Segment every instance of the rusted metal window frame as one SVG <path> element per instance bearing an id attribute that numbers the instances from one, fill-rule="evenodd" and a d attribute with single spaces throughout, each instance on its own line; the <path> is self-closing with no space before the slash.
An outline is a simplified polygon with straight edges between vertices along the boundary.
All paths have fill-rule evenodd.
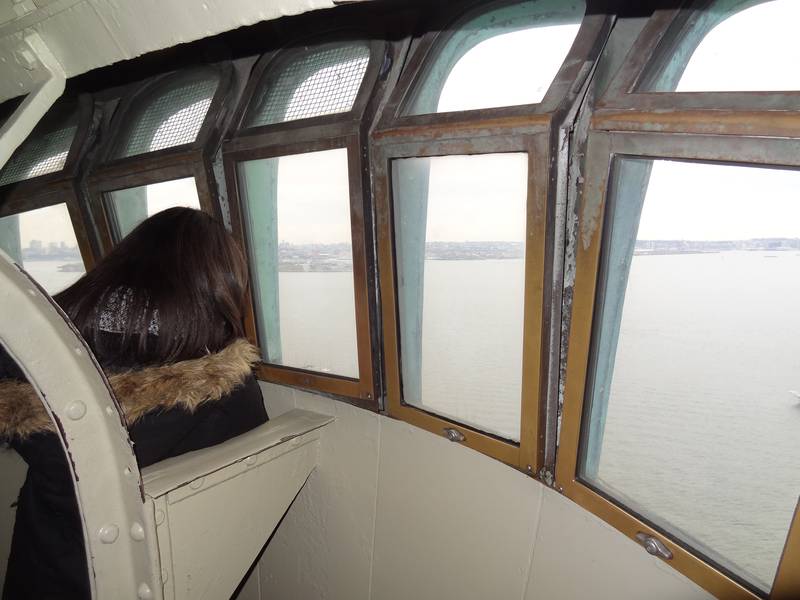
<path id="1" fill-rule="evenodd" d="M 376 331 L 377 315 L 372 244 L 373 215 L 366 161 L 368 127 L 385 84 L 383 66 L 389 56 L 396 62 L 400 45 L 368 38 L 358 29 L 340 29 L 294 40 L 291 44 L 263 55 L 255 65 L 236 112 L 233 129 L 236 133 L 223 144 L 222 153 L 233 231 L 240 244 L 247 250 L 250 245 L 243 219 L 243 203 L 237 175 L 237 164 L 246 161 L 339 148 L 347 149 L 357 346 L 359 375 L 357 379 L 264 362 L 256 365 L 256 374 L 262 380 L 329 394 L 353 404 L 371 410 L 380 410 L 380 365 Z M 289 52 L 299 44 L 321 44 L 347 40 L 366 40 L 370 46 L 370 59 L 351 111 L 247 128 L 242 128 L 244 120 L 262 82 L 276 65 L 280 67 L 283 53 Z M 250 302 L 245 321 L 248 337 L 254 343 L 259 344 L 255 316 L 255 300 L 251 289 Z"/>
<path id="2" fill-rule="evenodd" d="M 567 155 L 557 151 L 560 141 L 567 141 L 569 116 L 603 47 L 615 18 L 594 12 L 592 2 L 587 2 L 587 11 L 571 49 L 541 103 L 465 111 L 403 116 L 401 108 L 424 72 L 423 67 L 447 37 L 450 26 L 474 15 L 474 4 L 461 6 L 470 10 L 455 16 L 451 6 L 413 46 L 414 50 L 371 135 L 372 147 L 371 168 L 377 217 L 377 245 L 381 296 L 385 389 L 388 414 L 439 435 L 451 427 L 465 436 L 461 443 L 532 475 L 554 468 L 557 382 L 548 381 L 548 373 L 559 354 L 550 337 L 551 307 L 561 301 L 550 297 L 555 230 L 554 216 L 559 176 L 565 176 Z M 528 152 L 527 242 L 526 247 L 520 443 L 511 442 L 405 403 L 402 397 L 398 304 L 396 284 L 390 160 L 398 158 L 490 153 L 495 152 Z M 480 10 L 491 10 L 503 4 L 484 5 Z M 548 421 L 552 422 L 552 435 L 546 435 Z"/>
<path id="3" fill-rule="evenodd" d="M 92 136 L 94 108 L 90 95 L 81 95 L 74 99 L 69 99 L 66 104 L 60 104 L 53 108 L 64 115 L 77 105 L 78 115 L 78 125 L 63 168 L 57 171 L 6 185 L 0 187 L 0 218 L 60 204 L 66 204 L 81 256 L 86 270 L 91 269 L 99 258 L 90 235 L 91 227 L 86 224 L 90 222 L 80 202 L 80 165 Z"/>
<path id="4" fill-rule="evenodd" d="M 720 136 L 646 133 L 636 132 L 590 132 L 587 154 L 587 175 L 580 208 L 571 324 L 569 340 L 564 407 L 556 474 L 556 486 L 568 497 L 633 539 L 639 531 L 658 538 L 673 552 L 674 558 L 667 563 L 718 597 L 755 599 L 761 596 L 700 558 L 668 534 L 635 516 L 619 502 L 615 502 L 583 483 L 577 476 L 581 441 L 587 421 L 589 377 L 596 323 L 596 305 L 599 301 L 602 251 L 608 236 L 609 223 L 605 222 L 611 174 L 615 159 L 622 157 L 653 159 L 675 159 L 750 165 L 800 167 L 800 140 L 744 138 L 721 140 Z M 788 567 L 788 561 L 797 556 L 800 532 L 796 517 L 774 588 L 788 590 L 782 594 L 774 593 L 770 598 L 788 598 L 800 591 L 800 575 Z"/>
<path id="5" fill-rule="evenodd" d="M 640 158 L 670 158 L 752 165 L 800 167 L 800 92 L 671 92 L 645 93 L 632 91 L 651 65 L 651 57 L 663 51 L 662 43 L 671 49 L 687 31 L 694 13 L 708 2 L 693 7 L 655 12 L 641 32 L 592 115 L 585 161 L 585 181 L 578 197 L 578 228 L 575 243 L 576 267 L 572 298 L 562 418 L 556 466 L 556 489 L 631 538 L 640 531 L 658 538 L 675 554 L 669 564 L 713 594 L 727 598 L 758 599 L 759 595 L 640 519 L 625 508 L 580 482 L 576 477 L 585 412 L 590 404 L 586 397 L 593 339 L 602 247 L 605 242 L 604 220 L 612 166 L 616 156 L 625 155 Z M 786 600 L 800 596 L 800 508 L 795 512 L 769 599 Z"/>
<path id="6" fill-rule="evenodd" d="M 694 17 L 710 4 L 710 0 L 700 0 L 689 7 L 655 11 L 640 35 L 597 106 L 593 119 L 593 126 L 598 129 L 622 129 L 630 131 L 652 131 L 749 135 L 757 131 L 765 135 L 778 135 L 788 132 L 795 135 L 800 133 L 800 126 L 794 116 L 800 103 L 800 91 L 696 92 L 648 92 L 636 90 L 639 84 L 693 27 Z"/>
<path id="7" fill-rule="evenodd" d="M 188 70 L 173 71 L 127 87 L 123 92 L 124 97 L 113 118 L 107 135 L 97 153 L 97 160 L 90 166 L 87 180 L 88 203 L 96 225 L 102 254 L 106 254 L 115 244 L 114 223 L 108 209 L 106 197 L 109 192 L 190 177 L 194 178 L 201 210 L 222 219 L 212 166 L 214 152 L 219 146 L 229 114 L 228 108 L 235 100 L 234 70 L 232 64 L 225 62 L 197 67 L 219 71 L 220 80 L 202 125 L 194 142 L 146 153 L 115 159 L 111 157 L 125 130 L 126 122 L 134 111 L 143 103 L 149 102 L 151 97 L 173 78 L 186 74 Z"/>

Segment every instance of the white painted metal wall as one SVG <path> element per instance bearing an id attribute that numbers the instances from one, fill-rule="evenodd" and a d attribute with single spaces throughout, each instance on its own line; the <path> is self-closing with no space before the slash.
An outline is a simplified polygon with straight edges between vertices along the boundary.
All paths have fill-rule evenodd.
<path id="1" fill-rule="evenodd" d="M 273 416 L 295 407 L 335 415 L 336 420 L 323 434 L 319 466 L 289 511 L 240 596 L 240 600 L 317 600 L 497 599 L 530 600 L 628 599 L 695 600 L 711 598 L 708 594 L 680 574 L 644 552 L 640 546 L 562 496 L 522 474 L 480 454 L 406 424 L 319 396 L 263 383 L 268 409 Z"/>
<path id="2" fill-rule="evenodd" d="M 36 74 L 32 73 L 26 51 L 25 36 L 36 32 L 57 58 L 68 78 L 88 71 L 157 50 L 196 40 L 257 22 L 334 6 L 333 0 L 13 0 L 0 0 L 0 101 L 28 93 L 38 85 Z"/>

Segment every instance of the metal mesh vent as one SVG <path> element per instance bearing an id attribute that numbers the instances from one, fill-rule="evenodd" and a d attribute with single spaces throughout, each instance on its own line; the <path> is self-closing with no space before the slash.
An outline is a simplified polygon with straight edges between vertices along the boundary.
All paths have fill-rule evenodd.
<path id="1" fill-rule="evenodd" d="M 370 57 L 369 47 L 365 42 L 328 43 L 314 48 L 303 48 L 290 51 L 277 69 L 272 70 L 264 80 L 255 96 L 256 100 L 246 121 L 247 128 L 350 111 L 353 105 L 365 73 Z"/>
<path id="2" fill-rule="evenodd" d="M 48 131 L 34 131 L 14 153 L 0 173 L 0 186 L 18 182 L 35 177 L 59 171 L 63 169 L 73 140 L 77 131 L 77 112 L 74 112 L 66 119 Z"/>
<path id="3" fill-rule="evenodd" d="M 171 80 L 165 85 L 157 89 L 134 114 L 113 155 L 114 158 L 122 158 L 164 149 L 194 142 L 204 121 L 214 95 L 219 84 L 219 75 L 213 72 L 205 71 L 181 76 Z"/>

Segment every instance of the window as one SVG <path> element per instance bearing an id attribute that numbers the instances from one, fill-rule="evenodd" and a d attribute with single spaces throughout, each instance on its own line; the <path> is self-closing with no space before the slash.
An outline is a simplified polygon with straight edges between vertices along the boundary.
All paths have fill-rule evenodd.
<path id="1" fill-rule="evenodd" d="M 611 231 L 606 252 L 599 334 L 596 340 L 589 422 L 579 468 L 580 478 L 727 570 L 767 593 L 771 587 L 800 490 L 800 438 L 796 435 L 800 358 L 800 341 L 795 298 L 800 291 L 800 171 L 623 158 L 616 166 Z M 747 485 L 742 485 L 742 473 L 747 473 Z"/>
<path id="2" fill-rule="evenodd" d="M 102 252 L 107 252 L 145 218 L 170 207 L 181 206 L 196 208 L 218 216 L 219 208 L 216 203 L 218 189 L 212 178 L 212 157 L 224 131 L 220 126 L 225 109 L 224 102 L 232 87 L 232 65 L 222 64 L 202 66 L 154 78 L 123 91 L 124 98 L 111 123 L 110 132 L 100 155 L 103 159 L 89 174 L 88 185 L 92 211 L 99 230 Z"/>
<path id="3" fill-rule="evenodd" d="M 563 2 L 548 0 L 543 2 L 525 2 L 499 7 L 468 18 L 454 26 L 447 37 L 441 38 L 435 52 L 435 59 L 427 61 L 404 111 L 408 115 L 541 103 L 560 69 L 578 33 L 585 9 L 583 1 Z M 529 61 L 526 57 L 536 57 L 535 61 Z"/>
<path id="4" fill-rule="evenodd" d="M 357 340 L 347 156 L 346 148 L 335 149 L 242 162 L 238 168 L 250 253 L 252 287 L 256 301 L 256 319 L 265 362 L 279 365 L 359 379 Z"/>
<path id="5" fill-rule="evenodd" d="M 256 66 L 237 112 L 241 117 L 239 130 L 223 147 L 227 186 L 232 192 L 231 211 L 233 230 L 246 248 L 250 260 L 252 311 L 246 324 L 249 336 L 261 346 L 263 363 L 256 368 L 259 378 L 332 394 L 372 410 L 378 407 L 377 381 L 378 357 L 373 351 L 372 318 L 376 315 L 375 284 L 370 272 L 367 236 L 371 234 L 370 192 L 363 163 L 368 154 L 361 119 L 377 80 L 379 64 L 387 49 L 383 43 L 341 38 L 299 43 L 263 56 Z"/>
<path id="6" fill-rule="evenodd" d="M 140 223 L 148 217 L 169 208 L 180 206 L 200 209 L 196 186 L 193 178 L 185 178 L 180 180 L 167 181 L 125 189 L 112 191 L 107 194 L 107 211 L 112 217 L 115 239 L 119 241 L 126 236 Z"/>
<path id="7" fill-rule="evenodd" d="M 255 127 L 320 116 L 347 112 L 352 109 L 369 63 L 370 47 L 365 41 L 328 43 L 317 46 L 296 48 L 288 51 L 281 57 L 279 66 L 271 68 L 259 86 L 245 122 L 245 127 Z"/>
<path id="8" fill-rule="evenodd" d="M 396 258 L 397 264 L 403 398 L 406 403 L 515 442 L 520 441 L 527 184 L 528 156 L 524 153 L 396 159 L 392 162 Z"/>
<path id="9" fill-rule="evenodd" d="M 558 354 L 559 338 L 546 331 L 548 323 L 560 320 L 560 291 L 556 289 L 556 240 L 563 207 L 554 201 L 564 175 L 550 145 L 573 103 L 610 31 L 611 21 L 603 14 L 586 14 L 583 1 L 498 2 L 472 11 L 454 21 L 451 14 L 425 24 L 429 29 L 412 43 L 413 52 L 401 64 L 398 82 L 371 133 L 373 177 L 377 218 L 377 242 L 387 406 L 389 414 L 486 454 L 529 473 L 540 474 L 554 468 L 557 432 L 558 366 L 548 358 Z"/>
<path id="10" fill-rule="evenodd" d="M 86 271 L 66 204 L 59 204 L 0 218 L 0 248 L 27 271 L 49 294 L 53 295 L 75 282 Z"/>
<path id="11" fill-rule="evenodd" d="M 795 459 L 800 448 L 794 431 L 799 345 L 793 320 L 800 252 L 800 166 L 793 156 L 796 140 L 671 134 L 592 132 L 588 141 L 586 178 L 575 241 L 576 263 L 556 482 L 565 494 L 651 550 L 661 543 L 664 560 L 718 597 L 763 598 L 797 582 L 784 550 L 798 543 L 790 534 L 800 491 L 800 474 Z"/>
<path id="12" fill-rule="evenodd" d="M 69 152 L 78 129 L 79 114 L 77 106 L 65 112 L 59 107 L 44 118 L 31 134 L 17 149 L 0 172 L 0 187 L 63 170 L 65 166 Z"/>
<path id="13" fill-rule="evenodd" d="M 169 78 L 149 91 L 146 100 L 140 100 L 138 105 L 129 117 L 128 125 L 121 134 L 113 152 L 112 158 L 123 158 L 183 145 L 195 142 L 220 82 L 220 73 L 209 69 L 195 69 Z"/>
<path id="14" fill-rule="evenodd" d="M 800 75 L 796 66 L 800 60 L 800 49 L 797 44 L 794 25 L 800 18 L 800 5 L 793 0 L 769 0 L 755 3 L 751 0 L 717 0 L 691 20 L 687 30 L 669 50 L 664 52 L 639 89 L 643 91 L 666 92 L 737 91 L 800 91 Z"/>

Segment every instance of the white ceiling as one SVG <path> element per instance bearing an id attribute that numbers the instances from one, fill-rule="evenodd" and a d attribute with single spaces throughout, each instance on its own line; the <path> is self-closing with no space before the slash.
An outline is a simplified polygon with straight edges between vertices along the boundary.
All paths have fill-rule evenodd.
<path id="1" fill-rule="evenodd" d="M 0 0 L 0 101 L 27 93 L 36 86 L 41 74 L 33 53 L 26 51 L 25 34 L 35 30 L 59 62 L 68 78 L 93 69 L 138 56 L 149 52 L 206 37 L 257 22 L 334 6 L 334 0 Z"/>

